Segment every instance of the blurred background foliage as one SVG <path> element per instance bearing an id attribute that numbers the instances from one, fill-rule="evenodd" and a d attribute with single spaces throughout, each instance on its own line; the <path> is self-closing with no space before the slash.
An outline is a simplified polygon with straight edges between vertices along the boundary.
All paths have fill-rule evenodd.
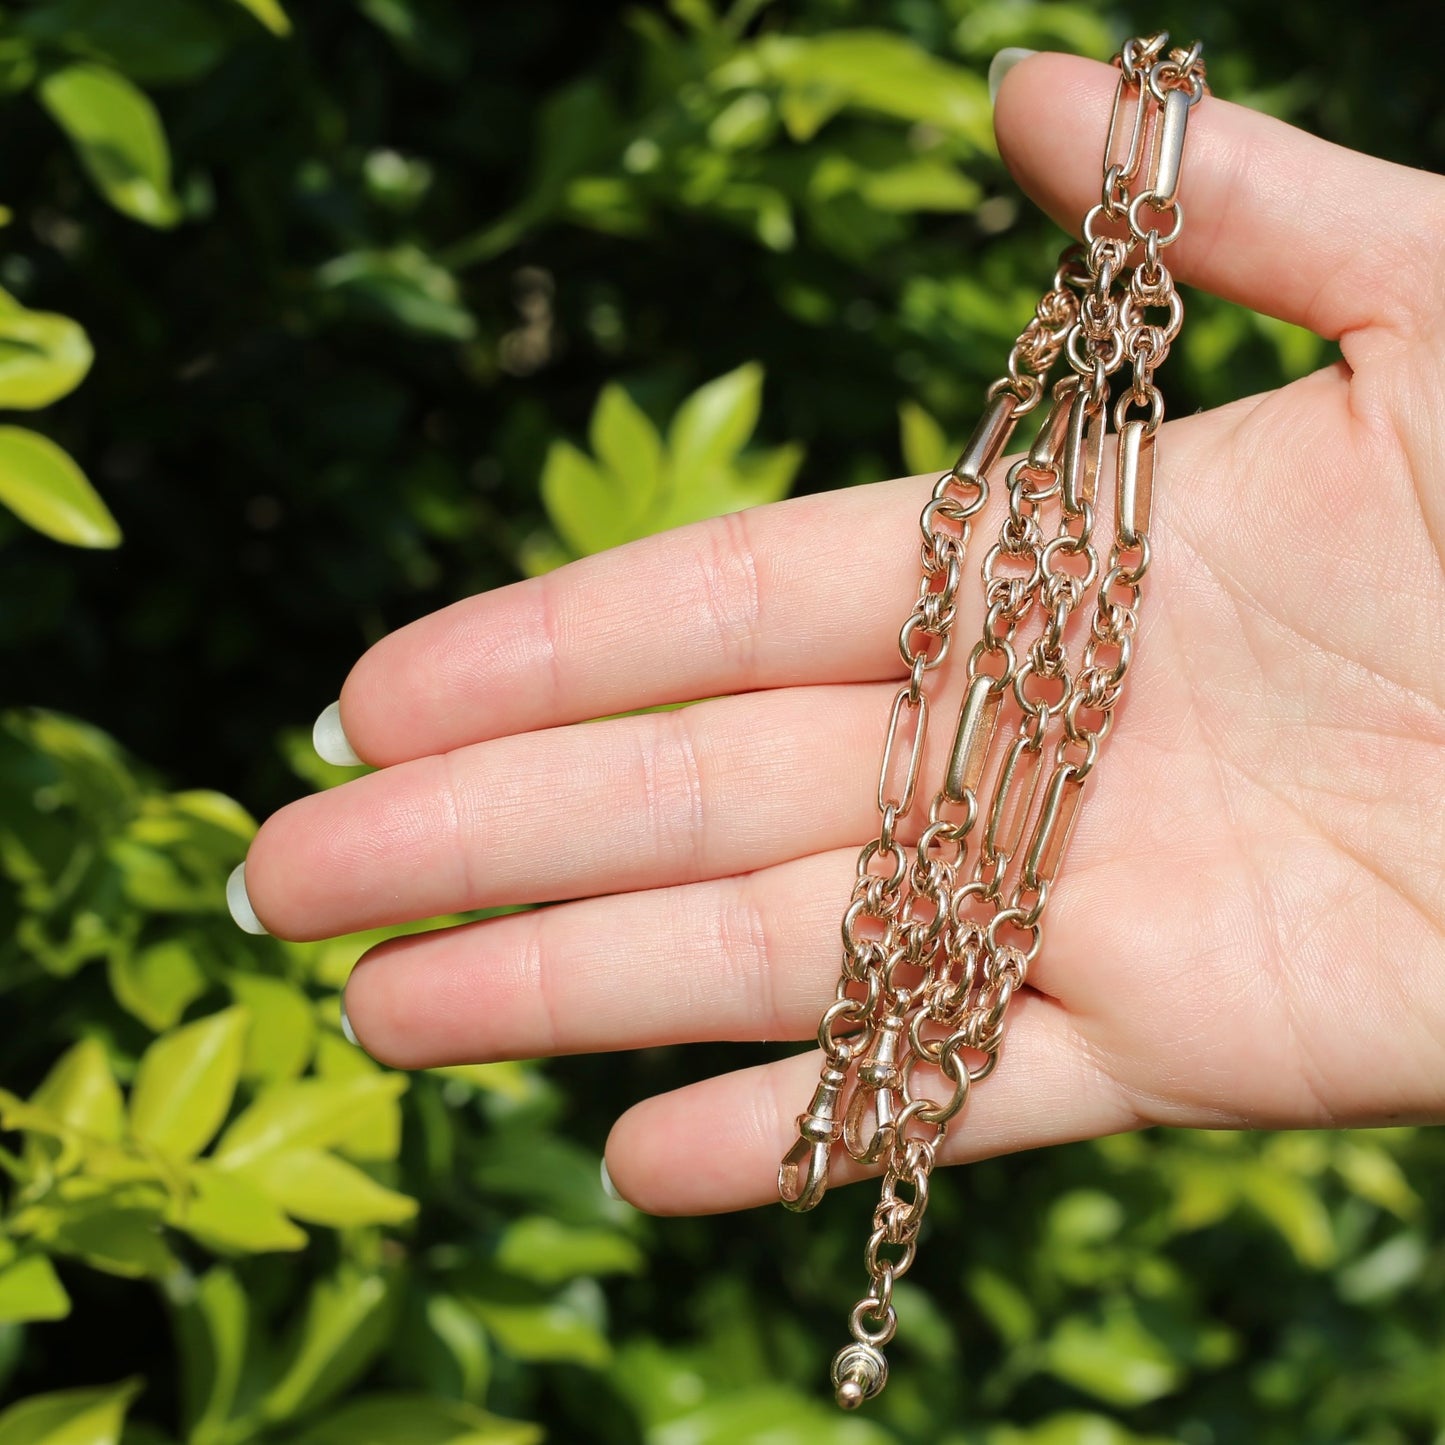
<path id="1" fill-rule="evenodd" d="M 37 0 L 0 9 L 4 229 L 0 237 L 0 406 L 28 414 L 0 431 L 0 641 L 8 711 L 0 728 L 0 1193 L 0 1445 L 343 1445 L 521 1442 L 1029 1445 L 1386 1445 L 1445 1440 L 1441 1139 L 1430 1131 L 1258 1136 L 1156 1132 L 979 1165 L 938 1180 L 922 1267 L 902 1285 L 894 1383 L 864 1419 L 838 1417 L 819 1386 L 858 1286 L 866 1190 L 844 1192 L 803 1222 L 776 1210 L 709 1220 L 646 1220 L 600 1193 L 596 1161 L 612 1118 L 641 1095 L 763 1055 L 742 1045 L 392 1075 L 341 1038 L 336 994 L 369 937 L 301 947 L 237 933 L 221 890 L 260 813 L 346 775 L 315 761 L 302 730 L 377 635 L 450 599 L 683 520 L 783 495 L 942 466 L 1050 268 L 1060 238 L 1018 198 L 994 151 L 984 71 L 1003 44 L 1109 54 L 1123 35 L 1160 26 L 1208 40 L 1215 89 L 1361 149 L 1437 170 L 1445 146 L 1434 57 L 1407 5 L 1322 12 L 1314 5 L 1032 3 L 1028 0 L 688 0 L 624 6 L 551 0 Z M 1314 337 L 1194 296 L 1170 373 L 1177 412 L 1271 387 L 1328 359 Z"/>

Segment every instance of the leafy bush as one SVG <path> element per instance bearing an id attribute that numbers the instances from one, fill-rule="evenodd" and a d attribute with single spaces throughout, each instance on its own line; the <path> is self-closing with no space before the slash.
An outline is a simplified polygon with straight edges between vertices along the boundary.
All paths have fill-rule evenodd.
<path id="1" fill-rule="evenodd" d="M 857 0 L 582 8 L 554 0 L 320 0 L 288 17 L 274 0 L 36 0 L 0 14 L 11 223 L 0 267 L 0 406 L 44 414 L 0 430 L 5 657 L 17 701 L 0 726 L 0 985 L 5 991 L 0 1230 L 0 1445 L 592 1441 L 1086 1445 L 1416 1441 L 1443 1430 L 1439 1140 L 1422 1130 L 1274 1137 L 1161 1131 L 955 1170 L 938 1180 L 921 1269 L 900 1287 L 895 1380 L 866 1420 L 839 1418 L 819 1386 L 859 1280 L 864 1191 L 838 1195 L 819 1216 L 652 1221 L 603 1196 L 596 1163 L 607 1125 L 632 1098 L 740 1059 L 738 1047 L 390 1074 L 342 1038 L 336 993 L 370 936 L 302 947 L 238 934 L 225 914 L 222 882 L 254 831 L 248 812 L 348 776 L 317 762 L 291 723 L 316 711 L 369 637 L 446 599 L 681 520 L 815 487 L 944 464 L 1057 242 L 1022 213 L 992 151 L 983 66 L 1001 44 L 1061 45 L 1098 54 L 1155 18 L 1130 4 L 1108 23 L 1085 5 Z M 1208 4 L 1184 18 L 1217 49 L 1216 87 L 1400 160 L 1439 162 L 1428 54 L 1378 12 L 1319 25 L 1314 6 L 1241 16 Z M 1194 297 L 1176 366 L 1183 410 L 1275 384 L 1327 355 L 1312 337 Z"/>

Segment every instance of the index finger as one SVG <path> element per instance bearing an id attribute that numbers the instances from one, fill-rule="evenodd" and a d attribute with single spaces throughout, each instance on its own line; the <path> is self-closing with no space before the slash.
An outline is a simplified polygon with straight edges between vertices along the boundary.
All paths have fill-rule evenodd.
<path id="1" fill-rule="evenodd" d="M 903 673 L 897 635 L 918 587 L 919 514 L 934 479 L 932 475 L 808 496 L 706 521 L 579 560 L 555 571 L 458 602 L 384 637 L 359 660 L 341 690 L 340 715 L 346 738 L 361 758 L 380 767 L 515 733 L 558 726 L 630 709 L 778 686 L 878 680 Z"/>

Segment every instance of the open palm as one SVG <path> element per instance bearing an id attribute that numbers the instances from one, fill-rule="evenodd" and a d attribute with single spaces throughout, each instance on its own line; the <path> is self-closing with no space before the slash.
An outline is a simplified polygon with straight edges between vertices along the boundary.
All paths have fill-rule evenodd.
<path id="1" fill-rule="evenodd" d="M 1192 120 L 1184 183 L 1185 233 L 1171 257 L 1178 277 L 1339 339 L 1345 361 L 1272 394 L 1166 424 L 1136 664 L 1047 915 L 1043 950 L 1015 1009 L 999 1070 L 974 1093 L 940 1156 L 948 1162 L 1154 1123 L 1279 1126 L 1431 1120 L 1445 1113 L 1445 445 L 1445 354 L 1439 241 L 1445 186 L 1211 98 Z M 878 750 L 900 668 L 895 631 L 915 591 L 917 516 L 932 477 L 786 502 L 668 533 L 459 604 L 388 637 L 360 661 L 340 699 L 347 737 L 377 772 L 286 808 L 263 826 L 244 877 L 257 916 L 283 937 L 312 938 L 468 908 L 565 898 L 575 902 L 385 944 L 361 962 L 346 991 L 350 1023 L 369 1052 L 402 1067 L 715 1039 L 807 1038 L 837 976 L 839 923 L 860 842 L 871 835 Z M 814 1053 L 646 1099 L 617 1122 L 607 1148 L 609 1170 L 625 1198 L 654 1212 L 697 1212 L 765 1203 L 817 1074 Z M 997 103 L 1000 146 L 1021 181 L 1054 215 L 1072 223 L 1090 205 L 1114 72 L 1081 60 L 1039 55 L 1011 72 Z M 588 723 L 585 719 L 702 696 L 696 707 Z M 960 634 L 978 630 L 981 603 L 966 587 Z M 923 776 L 939 776 L 946 737 L 934 737 Z M 960 691 L 959 670 L 940 692 L 941 717 Z"/>

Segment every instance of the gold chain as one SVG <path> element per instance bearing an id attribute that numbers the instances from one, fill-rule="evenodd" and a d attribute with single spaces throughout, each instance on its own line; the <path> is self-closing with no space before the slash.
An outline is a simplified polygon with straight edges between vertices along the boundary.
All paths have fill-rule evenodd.
<path id="1" fill-rule="evenodd" d="M 835 993 L 818 1026 L 823 1059 L 818 1085 L 779 1172 L 779 1195 L 790 1210 L 811 1210 L 826 1192 L 831 1157 L 839 1141 L 858 1163 L 883 1164 L 882 1189 L 864 1256 L 870 1286 L 849 1315 L 852 1340 L 833 1358 L 832 1379 L 839 1404 L 851 1409 L 884 1389 L 888 1367 L 883 1351 L 897 1330 L 893 1285 L 912 1265 L 940 1144 L 971 1091 L 997 1064 L 1009 1008 L 1041 946 L 1043 913 L 1130 665 L 1149 547 L 1156 436 L 1165 408 L 1153 378 L 1180 329 L 1184 309 L 1162 255 L 1184 225 L 1176 195 L 1189 112 L 1206 93 L 1201 45 L 1168 51 L 1162 34 L 1126 42 L 1114 61 L 1120 72 L 1105 145 L 1101 199 L 1083 219 L 1083 245 L 1070 245 L 988 396 L 984 414 L 957 462 L 935 485 L 921 516 L 921 577 L 917 600 L 898 637 L 908 678 L 893 700 L 877 787 L 879 834 L 862 848 L 842 928 L 843 958 Z M 1047 391 L 1051 401 L 1029 452 L 1007 470 L 1008 511 L 982 564 L 985 621 L 967 662 L 964 694 L 944 773 L 910 860 L 897 832 L 915 804 L 929 715 L 929 680 L 950 654 L 962 568 L 974 520 L 989 501 L 989 478 L 1019 420 L 1039 406 Z M 1117 438 L 1114 530 L 1103 578 L 1094 539 L 1096 493 L 1110 421 Z M 1072 662 L 1065 633 L 1092 592 L 1095 606 L 1085 642 Z M 1018 720 L 994 771 L 987 809 L 978 800 L 1006 715 Z M 1016 646 L 1019 628 L 1035 612 L 1041 623 L 1027 649 Z M 1127 366 L 1127 380 L 1110 407 L 1111 376 Z M 1061 356 L 1070 369 L 1049 389 L 1049 376 Z M 965 867 L 974 830 L 979 840 L 971 867 Z"/>

